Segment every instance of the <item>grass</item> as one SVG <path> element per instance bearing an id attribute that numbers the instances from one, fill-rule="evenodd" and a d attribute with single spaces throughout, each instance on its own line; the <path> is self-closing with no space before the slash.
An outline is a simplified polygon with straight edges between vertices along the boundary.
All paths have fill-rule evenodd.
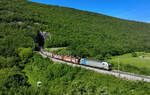
<path id="1" fill-rule="evenodd" d="M 148 75 L 150 75 L 149 73 L 150 71 L 150 53 L 138 52 L 136 52 L 137 56 L 138 57 L 132 57 L 132 54 L 130 53 L 119 56 L 115 56 L 111 57 L 112 58 L 106 61 L 108 61 L 112 64 L 112 68 L 115 69 L 117 69 L 118 63 L 118 57 L 120 62 L 120 66 L 123 66 L 121 67 L 120 68 L 121 71 L 125 71 L 133 73 Z"/>

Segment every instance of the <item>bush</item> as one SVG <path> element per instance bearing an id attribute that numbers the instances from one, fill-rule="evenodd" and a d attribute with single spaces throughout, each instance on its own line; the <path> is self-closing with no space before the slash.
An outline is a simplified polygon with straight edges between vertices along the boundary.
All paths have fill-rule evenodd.
<path id="1" fill-rule="evenodd" d="M 27 82 L 28 80 L 27 76 L 26 76 L 22 74 L 14 74 L 9 76 L 4 84 L 5 87 L 8 88 L 12 88 L 10 87 L 17 88 L 21 86 L 25 86 L 29 87 L 31 85 Z"/>
<path id="2" fill-rule="evenodd" d="M 28 58 L 32 57 L 33 53 L 32 50 L 34 49 L 30 48 L 19 48 L 18 50 L 19 54 L 18 52 L 19 57 L 24 61 L 22 62 L 26 62 L 28 59 Z"/>
<path id="3" fill-rule="evenodd" d="M 111 59 L 111 54 L 107 53 L 105 56 L 106 59 Z"/>
<path id="4" fill-rule="evenodd" d="M 104 58 L 101 54 L 96 56 L 96 60 L 104 60 Z"/>
<path id="5" fill-rule="evenodd" d="M 4 67 L 5 67 L 6 63 L 6 59 L 4 57 L 0 56 L 0 69 Z"/>
<path id="6" fill-rule="evenodd" d="M 130 53 L 132 54 L 132 57 L 137 57 L 137 53 L 135 52 Z"/>

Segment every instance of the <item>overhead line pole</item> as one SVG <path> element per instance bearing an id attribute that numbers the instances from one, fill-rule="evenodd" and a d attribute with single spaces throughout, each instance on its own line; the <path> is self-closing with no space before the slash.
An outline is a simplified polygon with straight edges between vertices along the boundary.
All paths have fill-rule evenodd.
<path id="1" fill-rule="evenodd" d="M 120 71 L 119 73 L 120 67 L 120 59 L 118 55 L 118 75 L 120 78 Z"/>

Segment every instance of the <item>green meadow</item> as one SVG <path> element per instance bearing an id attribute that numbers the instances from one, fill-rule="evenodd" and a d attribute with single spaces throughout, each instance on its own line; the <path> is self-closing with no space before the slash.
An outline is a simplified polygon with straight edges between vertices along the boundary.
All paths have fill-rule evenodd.
<path id="1" fill-rule="evenodd" d="M 114 56 L 107 60 L 108 61 L 112 64 L 112 69 L 113 69 L 117 70 L 118 68 L 118 62 L 120 65 L 120 70 L 123 71 L 129 72 L 133 73 L 146 75 L 150 75 L 150 53 L 138 52 L 136 52 L 136 57 L 132 57 L 134 56 L 130 53 L 119 56 Z"/>

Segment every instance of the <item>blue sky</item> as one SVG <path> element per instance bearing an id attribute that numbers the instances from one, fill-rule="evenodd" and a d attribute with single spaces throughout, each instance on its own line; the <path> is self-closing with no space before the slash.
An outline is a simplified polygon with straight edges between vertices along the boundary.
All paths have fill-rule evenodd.
<path id="1" fill-rule="evenodd" d="M 120 18 L 126 19 L 139 21 L 146 22 L 150 23 L 150 0 L 28 0 L 31 1 L 45 4 L 56 5 L 68 7 L 74 8 L 78 9 L 83 10 L 94 12 L 100 13 L 103 14 Z"/>

